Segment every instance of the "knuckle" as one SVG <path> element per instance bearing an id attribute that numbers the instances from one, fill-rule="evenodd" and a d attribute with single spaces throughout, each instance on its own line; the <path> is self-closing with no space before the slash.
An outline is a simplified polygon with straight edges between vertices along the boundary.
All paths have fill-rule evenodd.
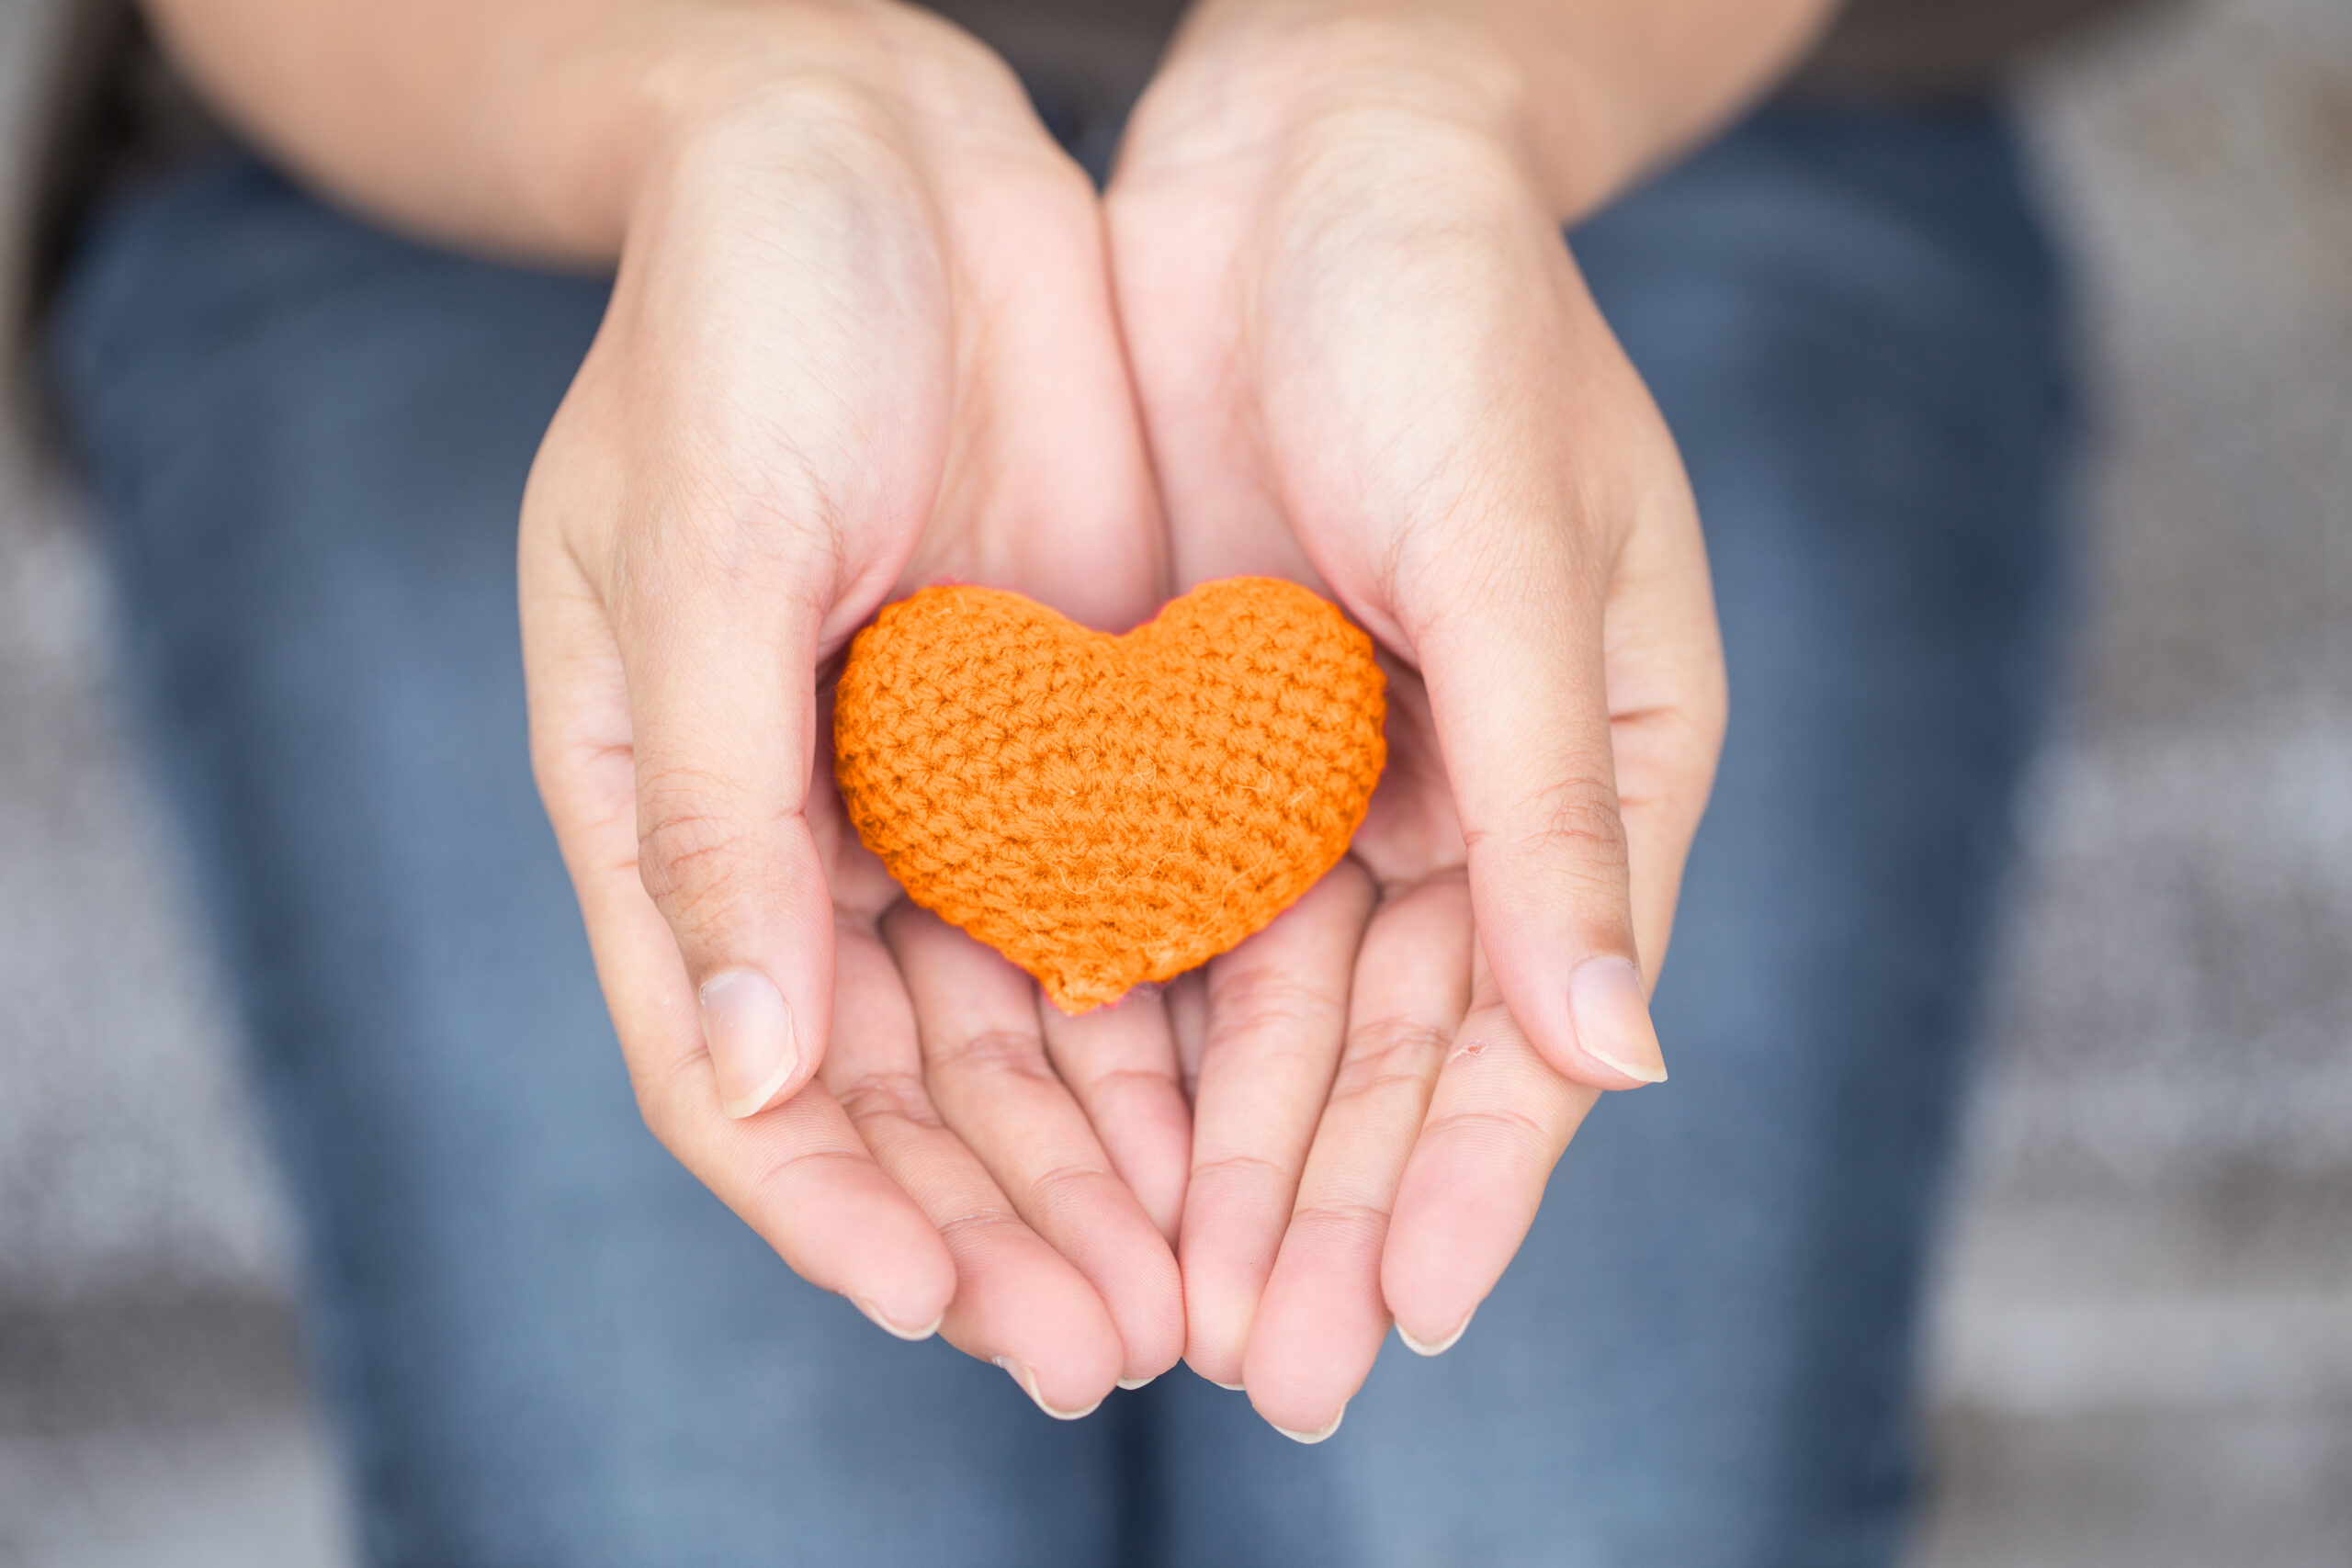
<path id="1" fill-rule="evenodd" d="M 1369 1202 L 1319 1200 L 1301 1202 L 1293 1212 L 1292 1227 L 1312 1229 L 1376 1241 L 1385 1231 L 1392 1218 L 1387 1208 Z"/>
<path id="2" fill-rule="evenodd" d="M 1510 857 L 1549 865 L 1583 865 L 1607 874 L 1621 874 L 1627 856 L 1627 838 L 1614 781 L 1573 773 L 1547 784 L 1507 825 L 1464 826 L 1464 844 L 1472 850 L 1498 851 Z"/>
<path id="3" fill-rule="evenodd" d="M 1531 817 L 1535 824 L 1526 846 L 1530 851 L 1574 853 L 1581 858 L 1623 862 L 1627 843 L 1613 781 L 1601 780 L 1588 774 L 1572 774 L 1553 784 Z"/>
<path id="4" fill-rule="evenodd" d="M 1105 1068 L 1077 1079 L 1073 1087 L 1091 1099 L 1171 1096 L 1179 1092 L 1178 1079 L 1172 1067 L 1166 1069 L 1140 1066 L 1115 1066 Z"/>
<path id="5" fill-rule="evenodd" d="M 1245 1183 L 1275 1184 L 1287 1187 L 1294 1179 L 1294 1172 L 1279 1161 L 1257 1155 L 1236 1154 L 1197 1163 L 1192 1168 L 1191 1179 L 1197 1184 L 1204 1178 L 1238 1179 Z"/>
<path id="6" fill-rule="evenodd" d="M 1451 1041 L 1451 1033 L 1424 1021 L 1404 1016 L 1393 1016 L 1370 1021 L 1352 1031 L 1329 1098 L 1333 1103 L 1359 1100 L 1401 1087 L 1419 1091 L 1433 1079 Z"/>
<path id="7" fill-rule="evenodd" d="M 1272 966 L 1257 966 L 1222 976 L 1215 993 L 1206 1043 L 1211 1047 L 1247 1039 L 1258 1050 L 1320 1034 L 1336 1010 L 1336 999 L 1328 987 Z"/>
<path id="8" fill-rule="evenodd" d="M 797 1188 L 804 1190 L 813 1168 L 844 1168 L 862 1163 L 866 1156 L 856 1151 L 840 1148 L 791 1148 L 781 1152 L 760 1167 L 749 1183 L 750 1211 L 763 1214 L 785 1214 L 793 1211 Z"/>
<path id="9" fill-rule="evenodd" d="M 1031 1208 L 1043 1218 L 1070 1210 L 1086 1202 L 1090 1195 L 1100 1191 L 1105 1182 L 1114 1180 L 1110 1172 L 1099 1165 L 1074 1163 L 1050 1168 L 1033 1178 L 1027 1184 Z"/>
<path id="10" fill-rule="evenodd" d="M 983 1235 L 1008 1230 L 1026 1230 L 1024 1224 L 1011 1210 L 996 1205 L 984 1205 L 939 1222 L 936 1227 L 943 1239 L 951 1242 L 967 1235 Z"/>
<path id="11" fill-rule="evenodd" d="M 1727 705 L 1720 694 L 1657 709 L 1634 716 L 1648 725 L 1655 736 L 1655 747 L 1664 755 L 1688 768 L 1711 768 L 1721 748 L 1727 721 Z"/>
<path id="12" fill-rule="evenodd" d="M 1623 728 L 1618 751 L 1625 780 L 1620 793 L 1620 818 L 1645 812 L 1665 812 L 1670 819 L 1688 822 L 1693 829 L 1712 784 L 1721 748 L 1721 719 L 1679 708 L 1660 708 L 1632 715 L 1616 721 Z"/>
<path id="13" fill-rule="evenodd" d="M 1543 1156 L 1552 1141 L 1549 1132 L 1536 1118 L 1514 1107 L 1497 1105 L 1449 1111 L 1430 1119 L 1424 1136 L 1469 1143 L 1521 1161 Z"/>
<path id="14" fill-rule="evenodd" d="M 723 604 L 730 614 L 796 610 L 804 617 L 822 600 L 824 586 L 842 581 L 851 555 L 850 530 L 831 489 L 810 471 L 813 460 L 797 452 L 770 460 L 756 492 L 734 493 L 706 474 L 678 480 L 662 528 L 631 530 L 618 539 L 610 562 L 609 597 L 616 622 L 639 636 L 657 636 L 682 601 Z M 775 448 L 785 438 L 769 433 L 755 443 L 763 449 Z"/>
<path id="15" fill-rule="evenodd" d="M 693 805 L 680 781 L 673 777 L 639 791 L 639 876 L 648 894 L 673 924 L 697 927 L 721 916 L 731 898 L 731 868 L 742 860 L 751 848 L 751 835 L 738 823 Z"/>
<path id="16" fill-rule="evenodd" d="M 850 1075 L 841 1083 L 828 1086 L 853 1122 L 861 1125 L 878 1120 L 896 1120 L 930 1128 L 943 1124 L 919 1074 L 905 1069 L 876 1069 Z"/>
<path id="17" fill-rule="evenodd" d="M 1001 1072 L 1025 1077 L 1047 1078 L 1053 1076 L 1039 1038 L 1013 1031 L 990 1030 L 927 1045 L 927 1066 L 934 1072 L 982 1073 Z"/>

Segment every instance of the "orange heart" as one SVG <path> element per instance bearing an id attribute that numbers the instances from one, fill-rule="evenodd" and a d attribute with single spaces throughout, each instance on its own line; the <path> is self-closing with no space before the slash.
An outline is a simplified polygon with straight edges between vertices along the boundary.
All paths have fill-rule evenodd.
<path id="1" fill-rule="evenodd" d="M 1032 974 L 1063 1011 L 1079 1012 L 1198 965 L 1266 925 L 1344 855 L 1385 764 L 1384 681 L 1369 637 L 1316 593 L 1288 581 L 1244 577 L 1200 585 L 1125 637 L 1091 631 L 1018 594 L 978 587 L 927 588 L 888 608 L 854 639 L 839 686 L 835 723 L 836 773 L 852 823 L 914 901 L 987 943 Z"/>

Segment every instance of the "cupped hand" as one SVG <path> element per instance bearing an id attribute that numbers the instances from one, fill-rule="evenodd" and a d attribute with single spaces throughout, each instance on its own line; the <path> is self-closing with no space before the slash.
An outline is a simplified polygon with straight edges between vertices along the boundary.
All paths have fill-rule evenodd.
<path id="1" fill-rule="evenodd" d="M 1243 571 L 1288 575 L 1331 592 L 1385 648 L 1391 679 L 1390 766 L 1349 861 L 1272 927 L 1210 966 L 1197 1055 L 1194 1159 L 1181 1241 L 1191 1363 L 1295 1437 L 1327 1434 L 1364 1377 L 1392 1321 L 1418 1349 L 1449 1345 L 1503 1271 L 1532 1223 L 1550 1172 L 1597 1094 L 1664 1077 L 1646 992 L 1665 953 L 1682 863 L 1707 796 L 1724 718 L 1724 676 L 1702 541 L 1679 457 L 1645 389 L 1591 302 L 1510 115 L 1509 70 L 1441 33 L 1348 29 L 1265 37 L 1196 20 L 1136 114 L 1108 200 L 1114 284 L 1167 514 L 1178 585 Z"/>
<path id="2" fill-rule="evenodd" d="M 908 1337 L 932 1332 L 1005 1367 L 1049 1413 L 1082 1413 L 1120 1380 L 1156 1375 L 1182 1350 L 1182 1299 L 1168 1240 L 1182 1200 L 1187 1128 L 1167 1019 L 1148 999 L 1075 1021 L 1042 1011 L 1031 983 L 967 939 L 912 909 L 847 827 L 833 790 L 820 671 L 887 597 L 941 576 L 1014 587 L 1091 624 L 1121 628 L 1147 615 L 1160 592 L 1165 548 L 1108 291 L 1099 205 L 1083 174 L 1050 142 L 1009 71 L 970 39 L 922 12 L 854 4 L 788 17 L 775 60 L 731 58 L 641 178 L 604 324 L 538 454 L 523 512 L 520 582 L 534 758 L 642 1110 L 660 1139 L 805 1276 Z"/>

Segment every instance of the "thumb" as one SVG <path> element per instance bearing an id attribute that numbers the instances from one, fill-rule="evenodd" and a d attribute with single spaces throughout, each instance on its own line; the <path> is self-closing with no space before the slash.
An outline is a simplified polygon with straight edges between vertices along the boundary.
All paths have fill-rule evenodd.
<path id="1" fill-rule="evenodd" d="M 1664 1080 L 1666 1074 L 1632 920 L 1626 824 L 1620 807 L 1606 682 L 1602 617 L 1606 593 L 1604 564 L 1581 560 L 1555 529 L 1530 529 L 1496 570 L 1480 573 L 1476 591 L 1444 595 L 1443 609 L 1409 626 L 1464 838 L 1476 926 L 1509 1011 L 1545 1059 L 1570 1080 L 1613 1090 Z"/>
<path id="2" fill-rule="evenodd" d="M 831 1023 L 833 911 L 820 852 L 804 815 L 817 748 L 814 668 L 820 617 L 810 597 L 778 588 L 770 571 L 747 571 L 674 541 L 633 564 L 614 623 L 627 680 L 636 785 L 639 876 L 672 931 L 698 1000 L 700 1022 L 721 1105 L 729 1117 L 747 1117 L 787 1098 L 817 1070 Z"/>

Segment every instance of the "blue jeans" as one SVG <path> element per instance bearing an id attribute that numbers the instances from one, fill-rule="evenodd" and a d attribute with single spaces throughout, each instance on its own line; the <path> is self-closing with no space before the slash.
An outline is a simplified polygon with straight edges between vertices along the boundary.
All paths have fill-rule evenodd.
<path id="1" fill-rule="evenodd" d="M 1045 1419 L 1003 1374 L 938 1344 L 901 1346 L 790 1272 L 663 1153 L 639 1123 L 527 765 L 514 609 L 514 518 L 533 448 L 595 327 L 605 288 L 420 250 L 327 209 L 248 161 L 221 163 L 122 201 L 85 243 L 51 339 L 62 402 L 108 528 L 134 688 L 231 974 L 301 1228 L 309 1325 L 371 1562 L 435 1568 L 711 1564 L 1572 1564 L 1600 1568 L 1885 1564 L 1906 1509 L 1911 1328 L 2015 788 L 2043 699 L 2062 558 L 2055 521 L 2067 419 L 2055 271 L 2000 118 L 1983 107 L 1937 113 L 1770 109 L 1571 236 L 1597 292 L 1681 440 L 1709 529 L 1732 673 L 1734 723 L 1658 1006 L 1673 1084 L 1603 1103 L 1567 1156 L 1527 1246 L 1458 1348 L 1428 1362 L 1390 1348 L 1332 1442 L 1303 1449 L 1269 1431 L 1244 1402 L 1181 1370 L 1070 1426 Z"/>

